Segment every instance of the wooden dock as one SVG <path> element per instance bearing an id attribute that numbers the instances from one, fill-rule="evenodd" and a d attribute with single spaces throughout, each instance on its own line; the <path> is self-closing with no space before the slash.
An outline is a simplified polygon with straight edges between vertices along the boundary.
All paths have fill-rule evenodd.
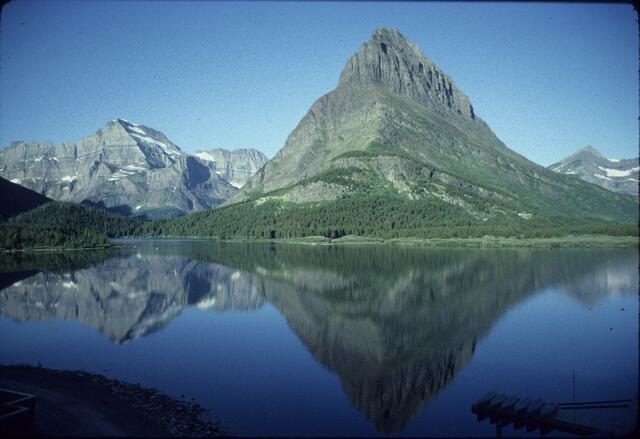
<path id="1" fill-rule="evenodd" d="M 488 419 L 491 423 L 496 425 L 496 437 L 502 437 L 502 427 L 512 425 L 515 430 L 525 427 L 527 431 L 540 430 L 541 435 L 553 431 L 560 431 L 580 435 L 588 435 L 611 436 L 623 433 L 604 426 L 598 426 L 593 422 L 593 417 L 580 416 L 576 417 L 576 410 L 585 412 L 609 409 L 629 409 L 637 408 L 637 400 L 618 400 L 560 403 L 551 403 L 541 399 L 533 400 L 495 392 L 489 392 L 471 405 L 471 412 L 477 415 L 478 422 Z"/>
<path id="2" fill-rule="evenodd" d="M 33 420 L 36 399 L 34 395 L 4 388 L 0 388 L 0 436 L 26 436 L 32 434 Z"/>

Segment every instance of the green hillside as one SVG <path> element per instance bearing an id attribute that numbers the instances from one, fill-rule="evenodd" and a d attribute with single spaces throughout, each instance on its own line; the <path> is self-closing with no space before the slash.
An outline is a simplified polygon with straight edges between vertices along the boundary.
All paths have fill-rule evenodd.
<path id="1" fill-rule="evenodd" d="M 136 220 L 87 206 L 66 202 L 51 202 L 16 216 L 5 222 L 0 222 L 0 250 L 13 250 L 63 248 L 91 248 L 108 246 L 110 237 L 128 236 L 135 233 L 141 222 Z"/>
<path id="2" fill-rule="evenodd" d="M 611 192 L 568 175 L 559 175 L 533 163 L 508 149 L 496 137 L 491 144 L 476 134 L 469 135 L 423 106 L 375 86 L 359 88 L 357 96 L 368 99 L 370 104 L 362 102 L 361 109 L 377 106 L 378 117 L 371 117 L 376 123 L 353 134 L 349 129 L 339 130 L 341 142 L 327 141 L 315 156 L 312 175 L 294 183 L 284 184 L 293 177 L 305 174 L 294 166 L 295 159 L 276 157 L 265 169 L 272 177 L 257 181 L 243 191 L 239 200 L 254 200 L 257 209 L 267 200 L 304 204 L 310 202 L 331 201 L 352 196 L 370 196 L 382 191 L 411 201 L 424 200 L 426 204 L 441 201 L 458 207 L 478 221 L 503 218 L 522 219 L 539 216 L 571 216 L 583 219 L 623 222 L 634 222 L 637 217 L 638 204 L 632 197 Z M 335 90 L 336 95 L 351 94 L 351 89 Z M 351 128 L 355 123 L 348 116 L 342 120 Z M 353 118 L 366 119 L 358 113 Z M 311 161 L 301 160 L 305 165 Z"/>

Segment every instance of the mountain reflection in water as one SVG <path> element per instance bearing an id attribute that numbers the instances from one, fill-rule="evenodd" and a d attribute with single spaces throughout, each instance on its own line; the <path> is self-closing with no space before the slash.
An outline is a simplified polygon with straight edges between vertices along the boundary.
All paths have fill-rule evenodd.
<path id="1" fill-rule="evenodd" d="M 338 375 L 349 401 L 381 432 L 398 432 L 431 401 L 471 359 L 477 343 L 507 310 L 530 295 L 553 285 L 588 306 L 603 295 L 638 285 L 637 271 L 618 269 L 635 261 L 636 254 L 626 251 L 552 250 L 488 250 L 420 249 L 377 246 L 325 246 L 242 244 L 195 242 L 154 243 L 137 241 L 136 247 L 73 256 L 58 254 L 35 256 L 4 255 L 0 257 L 0 314 L 15 321 L 66 319 L 79 321 L 118 343 L 134 340 L 163 328 L 187 306 L 216 311 L 257 309 L 269 301 L 286 319 L 290 327 L 317 361 Z"/>

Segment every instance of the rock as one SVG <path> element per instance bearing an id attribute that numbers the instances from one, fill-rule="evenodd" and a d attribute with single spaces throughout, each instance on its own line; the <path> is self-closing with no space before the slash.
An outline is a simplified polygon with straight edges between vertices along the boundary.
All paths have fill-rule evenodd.
<path id="1" fill-rule="evenodd" d="M 369 197 L 375 194 L 453 205 L 451 216 L 468 218 L 478 224 L 499 216 L 528 220 L 547 215 L 562 215 L 631 222 L 637 219 L 637 204 L 627 197 L 611 195 L 592 186 L 556 174 L 507 148 L 475 113 L 469 99 L 439 67 L 395 29 L 378 29 L 345 64 L 337 88 L 316 100 L 286 140 L 281 150 L 258 171 L 226 204 L 250 201 L 257 207 L 269 202 L 281 203 L 285 207 L 290 203 L 330 202 L 352 196 Z M 358 218 L 361 222 L 374 221 L 368 218 Z"/>
<path id="2" fill-rule="evenodd" d="M 625 159 L 606 158 L 595 148 L 590 145 L 565 158 L 560 161 L 549 166 L 549 169 L 555 172 L 570 175 L 574 175 L 585 181 L 598 185 L 614 192 L 625 193 L 638 197 L 639 166 L 639 158 Z"/>
<path id="3" fill-rule="evenodd" d="M 161 132 L 143 125 L 118 119 L 112 121 L 92 135 L 84 138 L 77 144 L 62 144 L 55 147 L 52 142 L 37 143 L 13 142 L 6 148 L 0 149 L 0 175 L 16 183 L 56 200 L 71 201 L 88 204 L 125 214 L 152 217 L 170 217 L 217 206 L 232 196 L 238 189 L 215 173 L 205 161 L 185 153 Z"/>
<path id="4" fill-rule="evenodd" d="M 205 161 L 222 178 L 237 188 L 244 186 L 247 182 L 269 159 L 261 152 L 255 149 L 248 148 L 238 149 L 232 151 L 219 148 L 205 151 L 196 151 L 195 156 Z"/>
<path id="5" fill-rule="evenodd" d="M 423 54 L 418 46 L 405 39 L 398 30 L 381 28 L 376 30 L 372 36 L 347 63 L 340 76 L 339 85 L 361 86 L 371 83 L 380 85 L 398 95 L 407 97 L 443 115 L 454 117 L 461 115 L 470 119 L 475 119 L 475 114 L 467 96 L 458 89 L 451 78 L 443 72 L 428 58 Z"/>

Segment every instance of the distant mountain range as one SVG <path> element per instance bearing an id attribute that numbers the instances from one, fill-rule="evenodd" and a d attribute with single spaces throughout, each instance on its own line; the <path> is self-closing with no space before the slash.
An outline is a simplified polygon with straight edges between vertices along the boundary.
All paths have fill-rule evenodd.
<path id="1" fill-rule="evenodd" d="M 598 185 L 614 192 L 625 193 L 638 197 L 638 187 L 640 166 L 638 157 L 630 159 L 617 159 L 604 157 L 598 150 L 591 146 L 587 146 L 562 160 L 549 166 L 550 170 L 564 174 L 575 175 L 585 181 Z"/>
<path id="2" fill-rule="evenodd" d="M 17 141 L 0 150 L 0 175 L 14 183 L 24 186 L 55 200 L 73 201 L 106 208 L 116 212 L 152 218 L 177 216 L 217 206 L 237 192 L 239 183 L 253 170 L 264 156 L 256 151 L 244 150 L 221 163 L 187 154 L 160 132 L 150 127 L 116 118 L 94 134 L 84 138 L 78 144 L 28 143 Z M 245 156 L 249 162 L 244 164 Z"/>
<path id="3" fill-rule="evenodd" d="M 310 234 L 367 234 L 379 229 L 405 235 L 416 229 L 525 221 L 556 217 L 636 223 L 638 214 L 637 194 L 638 160 L 609 160 L 589 147 L 546 169 L 507 148 L 477 115 L 468 97 L 455 85 L 454 81 L 395 29 L 377 29 L 366 43 L 347 61 L 335 90 L 317 99 L 287 139 L 283 147 L 271 160 L 257 150 L 202 150 L 190 156 L 155 129 L 121 119 L 112 120 L 106 126 L 76 144 L 28 143 L 18 141 L 0 150 L 0 176 L 53 199 L 84 203 L 129 215 L 151 218 L 175 217 L 225 204 L 230 208 L 218 209 L 202 223 L 203 218 L 176 225 L 173 230 L 195 235 L 224 229 L 224 236 L 306 236 Z M 564 174 L 575 174 L 597 186 Z"/>

